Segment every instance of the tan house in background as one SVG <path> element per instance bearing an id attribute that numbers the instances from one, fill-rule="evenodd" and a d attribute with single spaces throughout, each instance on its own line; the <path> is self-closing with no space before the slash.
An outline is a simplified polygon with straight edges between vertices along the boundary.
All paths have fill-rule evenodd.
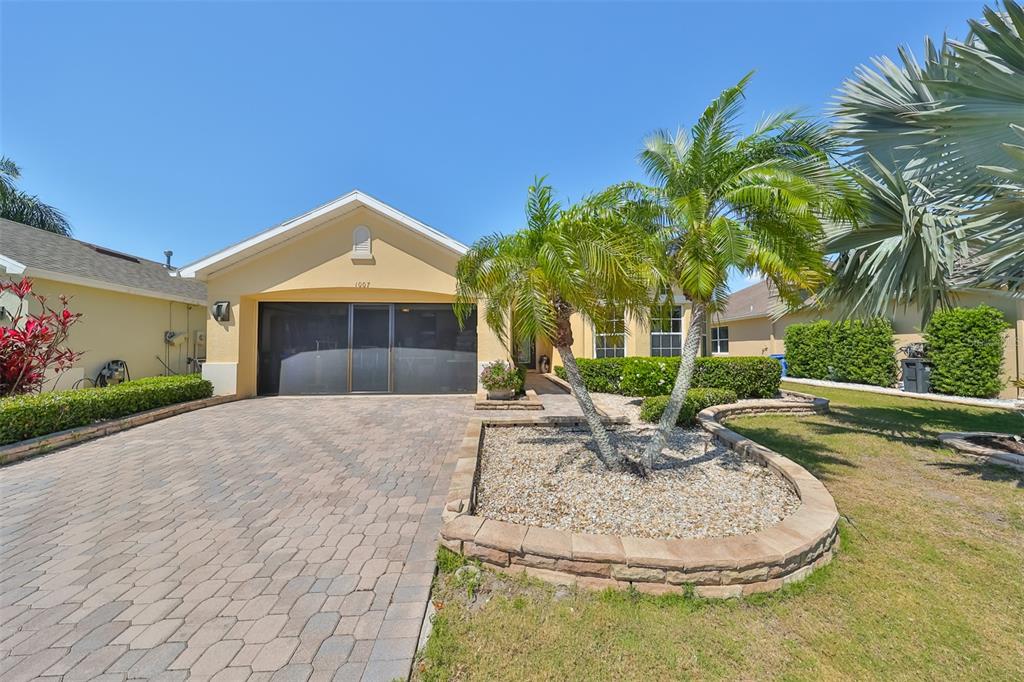
<path id="1" fill-rule="evenodd" d="M 811 322 L 821 319 L 835 319 L 835 315 L 827 313 L 803 312 L 788 314 L 776 320 L 771 319 L 770 311 L 776 300 L 767 283 L 761 282 L 731 294 L 726 310 L 711 319 L 708 332 L 708 354 L 742 356 L 781 354 L 785 352 L 785 330 L 791 324 Z M 983 303 L 1002 311 L 1011 328 L 1006 331 L 1003 369 L 1005 385 L 1000 398 L 1016 398 L 1018 390 L 1008 382 L 1024 376 L 1024 301 L 995 291 L 967 290 L 957 293 L 958 305 L 965 307 L 974 307 Z M 894 316 L 892 320 L 897 347 L 922 340 L 919 311 L 911 309 Z"/>
<path id="2" fill-rule="evenodd" d="M 355 191 L 180 269 L 180 276 L 205 281 L 208 291 L 207 357 L 202 374 L 214 383 L 216 392 L 250 395 L 382 392 L 407 393 L 476 393 L 480 367 L 486 362 L 513 357 L 520 366 L 536 369 L 542 356 L 558 364 L 545 338 L 519 344 L 510 353 L 488 328 L 480 311 L 461 329 L 452 310 L 456 292 L 456 267 L 467 246 L 366 194 Z M 675 309 L 677 334 L 650 335 L 643 324 L 627 320 L 619 333 L 595 334 L 593 326 L 579 318 L 573 320 L 577 356 L 651 355 L 653 338 L 657 347 L 682 346 L 683 306 Z"/>
<path id="3" fill-rule="evenodd" d="M 188 361 L 205 355 L 206 287 L 200 282 L 175 277 L 166 265 L 13 222 L 0 219 L 0 278 L 18 280 L 27 275 L 33 282 L 33 291 L 47 297 L 53 306 L 59 306 L 58 297 L 63 294 L 71 298 L 70 308 L 84 316 L 72 329 L 68 346 L 83 354 L 82 360 L 46 388 L 67 388 L 92 384 L 101 370 L 109 361 L 120 360 L 125 363 L 132 378 L 196 371 L 198 363 Z M 0 296 L 0 325 L 9 324 L 19 302 L 12 294 Z M 29 312 L 39 312 L 35 303 Z"/>

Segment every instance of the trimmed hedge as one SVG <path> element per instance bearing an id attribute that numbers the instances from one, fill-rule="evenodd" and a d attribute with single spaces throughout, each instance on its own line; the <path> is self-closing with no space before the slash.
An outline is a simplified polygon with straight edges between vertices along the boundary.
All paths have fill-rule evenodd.
<path id="1" fill-rule="evenodd" d="M 679 358 L 650 357 L 652 358 L 627 358 L 622 367 L 622 373 L 618 390 L 622 394 L 632 396 L 660 396 L 670 393 L 674 384 L 679 365 Z M 696 386 L 695 380 L 692 384 Z"/>
<path id="2" fill-rule="evenodd" d="M 604 393 L 619 393 L 619 384 L 621 379 L 624 363 L 627 358 L 617 358 L 591 359 L 577 358 L 576 362 L 584 384 L 588 391 Z M 558 366 L 554 368 L 555 374 L 564 380 L 569 380 L 564 366 Z"/>
<path id="3" fill-rule="evenodd" d="M 933 364 L 930 380 L 934 392 L 960 396 L 986 398 L 997 396 L 1003 387 L 1002 370 L 1004 351 L 1003 334 L 1008 325 L 1001 311 L 986 305 L 981 305 L 975 308 L 956 308 L 935 313 L 925 328 L 924 338 L 927 345 L 927 357 Z"/>
<path id="4" fill-rule="evenodd" d="M 0 399 L 0 445 L 6 444 L 86 425 L 98 421 L 118 418 L 171 404 L 212 397 L 213 385 L 198 375 L 177 375 L 137 379 L 109 387 L 59 391 L 11 397 Z"/>
<path id="5" fill-rule="evenodd" d="M 658 396 L 671 392 L 678 369 L 679 357 L 628 357 L 626 358 L 576 359 L 585 385 L 589 391 L 637 396 Z M 740 398 L 770 398 L 777 394 L 781 378 L 781 365 L 776 359 L 764 357 L 698 357 L 696 362 L 692 384 L 692 388 L 718 388 L 732 390 Z M 555 372 L 560 378 L 567 379 L 564 367 L 556 367 Z"/>
<path id="6" fill-rule="evenodd" d="M 692 387 L 727 389 L 733 391 L 738 399 L 763 399 L 772 398 L 778 395 L 781 378 L 781 363 L 775 358 L 756 356 L 740 356 L 738 357 L 706 357 L 698 358 L 692 383 Z"/>
<path id="7" fill-rule="evenodd" d="M 829 322 L 824 320 L 813 323 L 789 325 L 785 335 L 786 359 L 790 375 L 796 377 L 856 383 L 890 387 L 896 383 L 897 367 L 892 324 L 882 317 L 864 321 Z"/>
<path id="8" fill-rule="evenodd" d="M 703 388 L 693 388 L 688 391 L 676 423 L 680 426 L 691 426 L 696 424 L 696 417 L 699 412 L 709 407 L 716 405 L 734 403 L 737 399 L 736 393 L 727 389 Z M 669 396 L 662 395 L 644 398 L 641 407 L 640 418 L 647 422 L 659 422 L 667 404 Z"/>

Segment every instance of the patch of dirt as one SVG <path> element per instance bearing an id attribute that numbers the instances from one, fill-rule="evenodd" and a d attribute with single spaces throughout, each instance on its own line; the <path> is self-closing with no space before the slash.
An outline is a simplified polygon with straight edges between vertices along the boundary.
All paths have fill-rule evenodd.
<path id="1" fill-rule="evenodd" d="M 1008 435 L 1006 436 L 969 436 L 964 439 L 975 444 L 1001 451 L 1016 454 L 1024 455 L 1024 441 Z"/>

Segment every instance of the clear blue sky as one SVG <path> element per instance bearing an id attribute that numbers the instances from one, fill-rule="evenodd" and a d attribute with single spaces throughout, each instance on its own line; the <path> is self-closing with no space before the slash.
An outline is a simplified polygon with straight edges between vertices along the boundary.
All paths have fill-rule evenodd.
<path id="1" fill-rule="evenodd" d="M 799 106 L 816 115 L 857 65 L 908 42 L 919 53 L 924 35 L 964 35 L 967 17 L 979 16 L 983 2 L 614 3 L 385 3 L 363 4 L 277 2 L 0 2 L 0 149 L 24 168 L 22 187 L 67 212 L 78 238 L 159 260 L 164 249 L 173 248 L 179 266 L 358 187 L 466 243 L 485 233 L 511 230 L 521 224 L 525 191 L 534 174 L 545 174 L 570 199 L 624 179 L 641 177 L 634 158 L 642 139 L 651 130 L 689 125 L 712 97 L 753 68 L 758 71 L 748 94 L 750 123 L 766 112 Z"/>

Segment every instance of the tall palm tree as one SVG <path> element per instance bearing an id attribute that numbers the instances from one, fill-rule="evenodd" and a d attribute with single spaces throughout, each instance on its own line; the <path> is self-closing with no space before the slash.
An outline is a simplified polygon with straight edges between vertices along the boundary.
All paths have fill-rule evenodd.
<path id="1" fill-rule="evenodd" d="M 904 47 L 899 50 L 900 62 L 879 58 L 843 85 L 834 108 L 836 133 L 856 154 L 848 161 L 864 191 L 867 210 L 856 223 L 834 225 L 829 231 L 825 250 L 840 253 L 833 281 L 821 298 L 851 315 L 878 314 L 911 305 L 920 306 L 924 324 L 936 308 L 953 305 L 955 288 L 967 285 L 999 287 L 1024 293 L 1024 69 L 1024 11 L 1015 0 L 1006 0 L 1003 12 L 986 7 L 983 21 L 971 21 L 966 41 L 946 40 L 938 47 L 926 39 L 922 63 Z"/>
<path id="2" fill-rule="evenodd" d="M 478 301 L 485 306 L 485 321 L 508 349 L 512 340 L 541 337 L 549 339 L 564 363 L 568 379 L 594 439 L 599 460 L 610 470 L 636 470 L 636 465 L 616 450 L 580 376 L 573 350 L 572 314 L 579 313 L 599 326 L 607 325 L 612 316 L 623 312 L 634 317 L 648 311 L 652 291 L 658 286 L 657 253 L 648 234 L 628 215 L 633 208 L 615 191 L 607 191 L 565 208 L 554 198 L 552 189 L 541 177 L 530 187 L 526 206 L 527 226 L 514 233 L 480 238 L 458 264 L 456 313 L 462 321 Z"/>
<path id="3" fill-rule="evenodd" d="M 21 177 L 20 168 L 8 157 L 0 155 L 0 217 L 68 237 L 72 233 L 70 223 L 59 210 L 43 202 L 36 196 L 28 194 L 18 189 L 15 183 Z"/>
<path id="4" fill-rule="evenodd" d="M 936 307 L 951 307 L 954 303 L 953 276 L 969 259 L 961 204 L 917 179 L 914 170 L 899 172 L 867 154 L 862 163 L 852 165 L 848 171 L 859 187 L 864 206 L 856 221 L 843 221 L 827 225 L 824 250 L 837 255 L 833 264 L 833 275 L 828 285 L 817 297 L 818 303 L 832 307 L 849 317 L 875 317 L 888 315 L 896 308 L 919 305 L 923 320 L 929 320 Z"/>
<path id="5" fill-rule="evenodd" d="M 793 111 L 767 117 L 749 135 L 740 135 L 737 124 L 750 73 L 737 84 L 725 90 L 706 109 L 690 132 L 657 132 L 648 138 L 638 158 L 654 186 L 631 186 L 637 201 L 659 208 L 656 231 L 665 247 L 669 283 L 692 302 L 692 316 L 673 389 L 657 430 L 644 453 L 644 467 L 652 468 L 676 422 L 691 380 L 707 316 L 721 308 L 727 297 L 726 280 L 731 269 L 762 274 L 775 286 L 783 300 L 796 304 L 826 281 L 829 272 L 819 247 L 823 233 L 822 220 L 849 217 L 853 210 L 853 195 L 843 176 L 832 167 L 828 157 L 839 149 L 826 126 L 799 118 Z"/>
<path id="6" fill-rule="evenodd" d="M 984 21 L 970 20 L 970 34 L 965 41 L 948 41 L 954 68 L 952 76 L 934 85 L 942 97 L 942 107 L 930 114 L 926 121 L 935 126 L 940 138 L 957 151 L 964 173 L 976 178 L 982 189 L 978 211 L 970 211 L 966 233 L 975 253 L 962 279 L 973 285 L 1002 288 L 1024 295 L 1024 8 L 1015 0 L 1005 0 L 1002 12 L 986 6 L 983 12 Z"/>

